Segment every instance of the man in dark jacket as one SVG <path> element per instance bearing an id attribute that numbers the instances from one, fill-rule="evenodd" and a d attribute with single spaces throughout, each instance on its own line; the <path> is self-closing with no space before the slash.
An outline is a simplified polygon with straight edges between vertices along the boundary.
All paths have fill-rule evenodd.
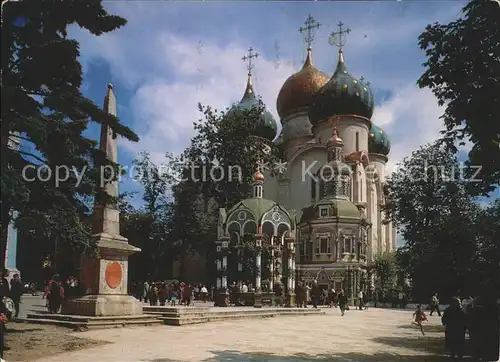
<path id="1" fill-rule="evenodd" d="M 2 299 L 10 296 L 10 290 L 9 283 L 7 279 L 9 275 L 9 270 L 5 270 L 3 273 L 2 278 L 2 280 L 0 288 L 0 296 L 1 300 L 4 300 Z"/>
<path id="2" fill-rule="evenodd" d="M 19 274 L 14 274 L 13 278 L 11 280 L 10 296 L 14 303 L 15 309 L 15 313 L 14 318 L 17 318 L 19 314 L 21 297 L 24 291 L 24 287 L 22 282 L 20 278 L 19 279 Z"/>
<path id="3" fill-rule="evenodd" d="M 320 298 L 321 290 L 321 289 L 316 279 L 313 282 L 311 289 L 312 299 L 314 309 L 315 307 L 316 309 Z"/>
<path id="4" fill-rule="evenodd" d="M 4 340 L 6 329 L 5 324 L 7 320 L 7 311 L 6 307 L 4 303 L 5 299 L 9 297 L 10 293 L 9 282 L 8 284 L 7 278 L 9 275 L 9 270 L 4 270 L 0 287 L 0 358 L 3 358 L 3 352 L 9 348 L 5 345 Z"/>

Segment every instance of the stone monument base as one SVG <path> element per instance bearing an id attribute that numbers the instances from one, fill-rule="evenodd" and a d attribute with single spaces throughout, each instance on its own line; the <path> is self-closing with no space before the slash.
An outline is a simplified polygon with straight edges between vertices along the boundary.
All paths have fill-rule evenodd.
<path id="1" fill-rule="evenodd" d="M 61 314 L 69 315 L 92 316 L 126 316 L 143 315 L 143 307 L 142 303 L 132 296 L 126 295 L 109 295 L 101 294 L 99 295 L 87 295 L 80 298 L 71 299 L 64 301 L 61 311 Z"/>

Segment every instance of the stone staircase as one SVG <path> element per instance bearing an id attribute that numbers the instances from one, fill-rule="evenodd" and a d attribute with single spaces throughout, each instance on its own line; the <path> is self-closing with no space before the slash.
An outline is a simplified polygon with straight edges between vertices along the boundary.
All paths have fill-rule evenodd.
<path id="1" fill-rule="evenodd" d="M 306 308 L 291 308 L 269 307 L 256 308 L 252 307 L 178 307 L 144 306 L 144 313 L 154 315 L 156 319 L 161 319 L 167 325 L 178 326 L 239 319 L 250 319 L 269 318 L 281 316 L 297 316 L 322 315 L 326 313 L 320 309 Z"/>
<path id="2" fill-rule="evenodd" d="M 64 327 L 71 328 L 75 330 L 83 330 L 105 328 L 112 328 L 136 326 L 162 325 L 163 321 L 151 314 L 134 315 L 124 316 L 101 316 L 97 317 L 89 316 L 70 315 L 37 313 L 35 314 L 28 314 L 26 318 L 19 321 L 37 324 L 49 324 Z"/>

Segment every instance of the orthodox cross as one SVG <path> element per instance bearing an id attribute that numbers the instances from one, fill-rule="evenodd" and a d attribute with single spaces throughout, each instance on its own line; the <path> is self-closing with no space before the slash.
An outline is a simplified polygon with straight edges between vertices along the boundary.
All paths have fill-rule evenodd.
<path id="1" fill-rule="evenodd" d="M 257 53 L 253 53 L 253 50 L 255 50 L 251 47 L 249 47 L 248 51 L 248 55 L 246 55 L 241 59 L 245 62 L 247 62 L 248 60 L 247 69 L 250 74 L 254 66 L 254 64 L 252 64 L 252 59 L 254 59 L 258 57 L 260 55 Z"/>
<path id="2" fill-rule="evenodd" d="M 263 172 L 265 167 L 265 163 L 263 162 L 261 161 L 263 160 L 258 160 L 256 163 L 256 171 L 261 172 Z"/>
<path id="3" fill-rule="evenodd" d="M 305 22 L 304 23 L 305 26 L 299 28 L 299 33 L 303 33 L 307 32 L 304 39 L 308 46 L 309 49 L 314 39 L 313 29 L 319 29 L 319 28 L 321 24 L 318 22 L 309 14 Z"/>
<path id="4" fill-rule="evenodd" d="M 339 31 L 335 32 L 332 32 L 329 39 L 329 43 L 336 46 L 340 48 L 342 48 L 346 43 L 345 35 L 350 33 L 351 29 L 348 28 L 344 30 L 343 29 L 344 23 L 340 22 L 338 23 Z"/>

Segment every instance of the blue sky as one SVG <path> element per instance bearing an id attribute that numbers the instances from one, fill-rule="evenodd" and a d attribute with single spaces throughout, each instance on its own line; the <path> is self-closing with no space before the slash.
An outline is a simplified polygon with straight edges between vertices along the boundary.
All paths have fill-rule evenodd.
<path id="1" fill-rule="evenodd" d="M 126 17 L 129 22 L 125 27 L 112 33 L 96 37 L 74 27 L 70 33 L 81 44 L 81 60 L 84 67 L 84 93 L 98 103 L 102 105 L 107 83 L 112 82 L 118 103 L 118 115 L 123 123 L 135 130 L 141 138 L 140 143 L 120 142 L 119 163 L 130 166 L 139 151 L 148 150 L 160 164 L 166 152 L 182 152 L 193 133 L 192 122 L 198 119 L 197 102 L 219 108 L 227 107 L 241 98 L 246 82 L 246 68 L 241 60 L 250 45 L 260 53 L 254 68 L 254 88 L 277 119 L 276 98 L 281 86 L 288 76 L 301 68 L 306 52 L 306 45 L 299 31 L 309 13 L 321 23 L 313 44 L 313 61 L 317 68 L 329 74 L 333 73 L 337 60 L 337 49 L 328 44 L 329 33 L 336 30 L 339 20 L 351 29 L 344 51 L 347 68 L 356 77 L 363 76 L 372 83 L 377 108 L 372 120 L 388 133 L 392 142 L 389 167 L 393 166 L 421 145 L 435 140 L 442 125 L 438 118 L 442 113 L 430 91 L 418 89 L 416 82 L 423 71 L 424 53 L 418 48 L 417 39 L 428 23 L 452 21 L 457 18 L 465 1 L 267 2 L 157 2 L 153 1 L 105 2 L 108 12 Z M 136 183 L 128 179 L 122 182 L 121 191 L 141 190 Z M 94 138 L 98 139 L 98 128 L 92 127 L 88 132 Z"/>

